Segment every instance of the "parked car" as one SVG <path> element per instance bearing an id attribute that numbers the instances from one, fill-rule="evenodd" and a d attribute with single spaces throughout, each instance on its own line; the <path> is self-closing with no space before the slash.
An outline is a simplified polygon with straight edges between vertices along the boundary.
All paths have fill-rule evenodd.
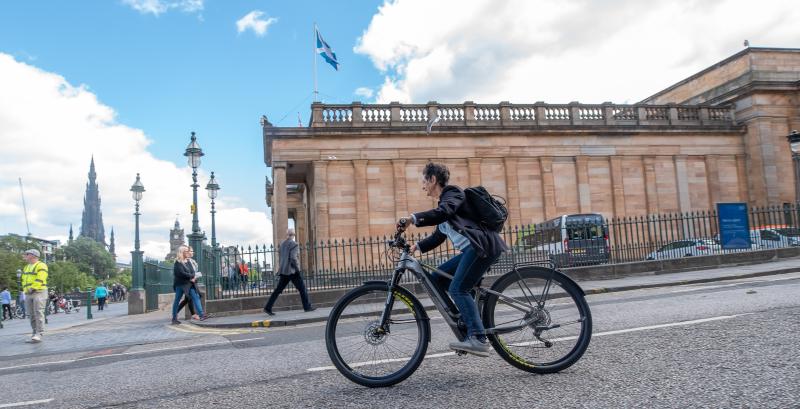
<path id="1" fill-rule="evenodd" d="M 651 253 L 647 256 L 647 260 L 659 260 L 693 256 L 713 254 L 722 251 L 720 246 L 714 239 L 687 239 L 685 240 L 679 240 L 668 243 L 657 250 Z"/>
<path id="2" fill-rule="evenodd" d="M 765 248 L 778 248 L 796 246 L 800 246 L 800 234 L 798 234 L 797 229 L 791 228 L 767 228 L 763 229 L 750 230 L 751 237 L 751 241 L 756 248 L 764 249 Z"/>

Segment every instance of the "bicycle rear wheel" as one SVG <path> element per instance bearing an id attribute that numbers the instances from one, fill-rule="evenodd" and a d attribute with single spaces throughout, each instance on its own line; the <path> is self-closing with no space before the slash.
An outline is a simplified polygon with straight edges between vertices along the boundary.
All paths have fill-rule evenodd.
<path id="1" fill-rule="evenodd" d="M 486 328 L 494 328 L 497 332 L 488 336 L 494 348 L 502 358 L 517 368 L 534 373 L 554 373 L 567 368 L 579 360 L 588 347 L 591 338 L 592 322 L 590 309 L 579 286 L 560 272 L 545 267 L 526 267 L 513 270 L 498 279 L 490 289 L 503 295 L 489 294 L 484 305 L 483 319 Z M 512 331 L 513 327 L 525 324 L 522 328 Z"/>
<path id="2" fill-rule="evenodd" d="M 404 288 L 396 288 L 393 292 L 395 301 L 391 304 L 388 333 L 379 329 L 381 316 L 384 310 L 389 291 L 387 283 L 368 283 L 349 292 L 334 306 L 328 319 L 325 336 L 328 353 L 334 365 L 345 377 L 358 384 L 370 387 L 383 387 L 393 385 L 407 378 L 416 370 L 424 358 L 430 338 L 430 329 L 426 313 L 417 299 Z"/>

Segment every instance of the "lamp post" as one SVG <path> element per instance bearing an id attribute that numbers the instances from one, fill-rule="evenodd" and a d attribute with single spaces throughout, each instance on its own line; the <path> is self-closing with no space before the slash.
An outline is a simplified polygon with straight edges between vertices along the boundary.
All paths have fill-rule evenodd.
<path id="1" fill-rule="evenodd" d="M 139 207 L 139 203 L 143 196 L 144 187 L 140 179 L 140 175 L 137 173 L 136 179 L 130 190 L 135 203 L 135 232 L 134 251 L 131 252 L 132 256 L 132 283 L 131 296 L 129 302 L 129 314 L 145 313 L 145 301 L 144 281 L 143 262 L 143 253 L 140 249 L 139 216 L 140 216 Z"/>
<path id="2" fill-rule="evenodd" d="M 210 281 L 211 287 L 209 292 L 212 296 L 216 296 L 216 285 L 218 284 L 219 270 L 219 254 L 215 230 L 215 200 L 217 197 L 220 187 L 215 178 L 213 170 L 211 173 L 211 177 L 206 187 L 208 196 L 211 200 L 211 242 L 213 254 L 212 261 L 212 276 Z"/>
<path id="3" fill-rule="evenodd" d="M 17 281 L 18 287 L 18 293 L 16 302 L 19 304 L 23 290 L 21 282 L 21 278 L 23 273 L 21 269 L 17 269 L 16 272 Z M 27 312 L 25 309 L 24 302 L 22 306 L 24 314 L 23 318 L 26 318 L 27 314 Z"/>
<path id="4" fill-rule="evenodd" d="M 800 133 L 796 130 L 792 130 L 790 134 L 786 136 L 790 144 L 790 149 L 791 149 L 794 168 L 795 180 L 795 196 L 796 206 L 800 201 Z"/>
<path id="5" fill-rule="evenodd" d="M 201 163 L 201 157 L 205 155 L 197 142 L 195 132 L 191 132 L 191 140 L 184 154 L 187 158 L 187 163 L 193 169 L 192 176 L 193 184 L 191 185 L 193 189 L 193 201 L 191 209 L 192 215 L 192 233 L 188 235 L 190 245 L 194 251 L 196 260 L 202 260 L 202 243 L 205 238 L 204 234 L 200 231 L 197 210 L 197 189 L 199 186 L 197 182 L 197 169 Z"/>

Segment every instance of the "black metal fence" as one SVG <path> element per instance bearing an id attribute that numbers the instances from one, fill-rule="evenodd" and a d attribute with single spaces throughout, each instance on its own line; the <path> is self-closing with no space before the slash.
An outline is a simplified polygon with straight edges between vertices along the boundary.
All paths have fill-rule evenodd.
<path id="1" fill-rule="evenodd" d="M 506 227 L 501 234 L 510 249 L 500 259 L 489 274 L 501 274 L 516 263 L 551 263 L 561 268 L 728 253 L 800 245 L 800 209 L 797 204 L 748 209 L 752 247 L 744 250 L 723 250 L 720 245 L 717 210 L 606 219 L 601 217 L 567 216 L 558 222 Z M 311 290 L 350 288 L 360 285 L 363 281 L 388 279 L 396 264 L 387 254 L 389 236 L 380 237 L 326 241 L 317 243 L 300 243 L 299 254 L 306 286 Z M 278 278 L 275 273 L 279 258 L 275 246 L 233 246 L 206 253 L 201 265 L 204 281 L 209 290 L 209 299 L 230 298 L 266 295 L 274 289 Z M 456 254 L 455 250 L 447 240 L 442 246 L 421 256 L 419 260 L 428 265 L 437 265 Z M 409 242 L 413 243 L 423 238 L 422 233 L 408 234 Z M 286 291 L 296 291 L 291 285 Z"/>

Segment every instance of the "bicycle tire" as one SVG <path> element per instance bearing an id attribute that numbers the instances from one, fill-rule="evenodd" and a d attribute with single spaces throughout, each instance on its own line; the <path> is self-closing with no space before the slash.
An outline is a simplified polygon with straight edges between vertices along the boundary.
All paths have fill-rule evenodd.
<path id="1" fill-rule="evenodd" d="M 578 361 L 585 352 L 591 340 L 592 324 L 591 312 L 580 287 L 565 275 L 550 268 L 532 266 L 515 269 L 502 276 L 492 285 L 491 290 L 508 296 L 529 305 L 531 309 L 527 314 L 511 306 L 511 303 L 492 293 L 487 295 L 483 310 L 484 327 L 489 328 L 518 325 L 529 319 L 535 320 L 516 332 L 489 334 L 488 337 L 493 347 L 503 359 L 518 369 L 540 374 L 559 372 L 571 366 Z M 535 327 L 543 328 L 562 324 L 564 325 L 542 330 L 537 338 Z M 543 302 L 544 308 L 532 308 L 539 301 Z M 541 355 L 551 355 L 545 359 Z"/>
<path id="2" fill-rule="evenodd" d="M 394 288 L 394 298 L 389 333 L 380 334 L 376 331 L 389 291 L 387 283 L 368 283 L 350 291 L 338 301 L 331 311 L 327 322 L 325 334 L 327 351 L 334 365 L 346 378 L 358 384 L 369 387 L 387 387 L 403 381 L 416 371 L 425 356 L 430 338 L 430 327 L 426 312 L 419 301 L 408 291 L 400 287 Z M 407 347 L 401 344 L 404 340 L 409 340 Z"/>

